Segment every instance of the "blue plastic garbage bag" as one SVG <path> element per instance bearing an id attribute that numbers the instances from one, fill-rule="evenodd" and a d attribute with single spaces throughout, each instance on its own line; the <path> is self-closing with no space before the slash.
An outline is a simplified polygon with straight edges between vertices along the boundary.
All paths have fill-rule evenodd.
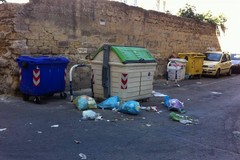
<path id="1" fill-rule="evenodd" d="M 184 106 L 183 102 L 182 102 L 177 99 L 170 99 L 170 98 L 169 96 L 165 96 L 164 99 L 164 106 L 166 106 L 169 110 L 178 111 L 181 113 L 183 113 L 186 111 L 182 108 L 184 108 Z"/>
<path id="2" fill-rule="evenodd" d="M 76 97 L 73 101 L 73 104 L 80 110 L 92 109 L 96 109 L 97 107 L 96 101 L 91 97 L 90 97 L 86 95 L 84 95 Z"/>
<path id="3" fill-rule="evenodd" d="M 116 110 L 119 106 L 120 102 L 120 100 L 118 96 L 114 96 L 112 97 L 111 97 L 105 100 L 98 104 L 98 107 L 102 109 L 112 109 L 116 108 Z"/>
<path id="4" fill-rule="evenodd" d="M 120 107 L 118 110 L 119 112 L 131 114 L 135 115 L 139 114 L 140 110 L 140 106 L 139 102 L 133 100 L 129 100 L 131 101 L 124 102 Z"/>

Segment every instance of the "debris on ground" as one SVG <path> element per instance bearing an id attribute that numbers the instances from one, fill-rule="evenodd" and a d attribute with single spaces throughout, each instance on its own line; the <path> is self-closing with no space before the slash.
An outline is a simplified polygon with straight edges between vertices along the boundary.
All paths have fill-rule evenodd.
<path id="1" fill-rule="evenodd" d="M 117 108 L 113 108 L 112 111 L 114 112 L 118 112 L 118 109 Z"/>
<path id="2" fill-rule="evenodd" d="M 78 155 L 82 158 L 80 159 L 87 159 L 87 156 L 85 154 L 81 153 Z"/>
<path id="3" fill-rule="evenodd" d="M 153 91 L 152 91 L 153 96 L 158 97 L 163 97 L 168 96 L 159 92 Z"/>
<path id="4" fill-rule="evenodd" d="M 7 128 L 2 128 L 1 127 L 0 132 L 7 130 Z"/>
<path id="5" fill-rule="evenodd" d="M 147 127 L 151 127 L 151 124 L 146 124 Z"/>
<path id="6" fill-rule="evenodd" d="M 180 101 L 177 99 L 170 99 L 170 98 L 169 96 L 165 96 L 164 99 L 164 106 L 165 106 L 169 109 L 167 110 L 176 111 L 180 111 L 178 112 L 183 113 L 187 112 L 183 109 L 184 107 L 184 103 Z"/>
<path id="7" fill-rule="evenodd" d="M 133 121 L 135 119 L 133 118 L 124 118 L 123 121 Z"/>
<path id="8" fill-rule="evenodd" d="M 93 100 L 93 98 L 86 95 L 84 95 L 76 97 L 73 101 L 73 103 L 78 109 L 79 110 L 95 109 L 97 109 L 97 104 L 95 100 L 94 98 Z"/>
<path id="9" fill-rule="evenodd" d="M 191 118 L 191 117 L 185 115 L 181 115 L 174 112 L 171 112 L 169 115 L 172 120 L 177 121 L 183 124 L 188 125 L 193 124 L 197 124 L 198 122 L 198 120 L 196 119 Z"/>
<path id="10" fill-rule="evenodd" d="M 163 112 L 164 111 L 159 110 L 157 113 L 159 114 Z"/>
<path id="11" fill-rule="evenodd" d="M 74 140 L 74 141 L 76 144 L 80 144 L 81 142 L 77 140 Z"/>
<path id="12" fill-rule="evenodd" d="M 57 123 L 56 125 L 52 125 L 51 128 L 58 128 L 59 126 Z"/>
<path id="13" fill-rule="evenodd" d="M 213 94 L 220 95 L 223 93 L 219 92 L 212 91 L 211 93 Z"/>
<path id="14" fill-rule="evenodd" d="M 115 109 L 119 108 L 120 102 L 120 100 L 118 96 L 115 96 L 108 98 L 97 105 L 99 108 L 104 109 Z"/>
<path id="15" fill-rule="evenodd" d="M 157 106 L 150 106 L 144 107 L 146 106 L 140 106 L 141 111 L 142 110 L 151 111 L 158 112 Z"/>
<path id="16" fill-rule="evenodd" d="M 101 117 L 100 113 L 97 113 L 92 110 L 86 110 L 82 112 L 82 119 L 87 120 L 85 119 L 96 120 L 102 120 L 102 115 Z"/>

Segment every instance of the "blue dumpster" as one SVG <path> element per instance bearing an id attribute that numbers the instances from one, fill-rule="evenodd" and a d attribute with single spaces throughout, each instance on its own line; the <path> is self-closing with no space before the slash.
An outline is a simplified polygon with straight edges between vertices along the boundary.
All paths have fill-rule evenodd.
<path id="1" fill-rule="evenodd" d="M 66 68 L 69 61 L 67 58 L 63 57 L 54 57 L 44 56 L 36 57 L 24 56 L 20 56 L 17 60 L 18 64 L 20 68 L 20 90 L 23 94 L 23 100 L 28 100 L 30 96 L 35 96 L 35 99 L 34 99 L 36 103 L 40 103 L 40 96 L 52 95 L 55 93 L 60 93 L 61 98 L 66 98 L 66 93 L 64 93 L 65 89 L 66 73 Z"/>

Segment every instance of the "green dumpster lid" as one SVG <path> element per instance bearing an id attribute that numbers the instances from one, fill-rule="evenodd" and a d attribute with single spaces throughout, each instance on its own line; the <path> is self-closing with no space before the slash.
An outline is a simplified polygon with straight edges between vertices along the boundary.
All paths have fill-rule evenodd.
<path id="1" fill-rule="evenodd" d="M 112 51 L 117 55 L 121 62 L 125 64 L 128 63 L 156 63 L 156 61 L 154 57 L 151 54 L 149 50 L 143 47 L 137 47 L 127 46 L 123 46 L 111 45 L 110 47 L 111 51 Z M 103 47 L 101 47 L 98 51 L 98 52 L 95 56 L 101 51 L 103 50 Z"/>

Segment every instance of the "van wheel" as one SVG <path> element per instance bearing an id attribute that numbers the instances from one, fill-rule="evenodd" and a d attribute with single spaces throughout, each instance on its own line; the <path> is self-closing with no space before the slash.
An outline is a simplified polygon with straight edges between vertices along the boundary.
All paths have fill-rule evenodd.
<path id="1" fill-rule="evenodd" d="M 219 78 L 220 76 L 220 69 L 218 69 L 215 75 L 215 78 Z"/>
<path id="2" fill-rule="evenodd" d="M 226 74 L 229 76 L 233 75 L 232 74 L 232 68 L 230 68 L 228 73 Z"/>

